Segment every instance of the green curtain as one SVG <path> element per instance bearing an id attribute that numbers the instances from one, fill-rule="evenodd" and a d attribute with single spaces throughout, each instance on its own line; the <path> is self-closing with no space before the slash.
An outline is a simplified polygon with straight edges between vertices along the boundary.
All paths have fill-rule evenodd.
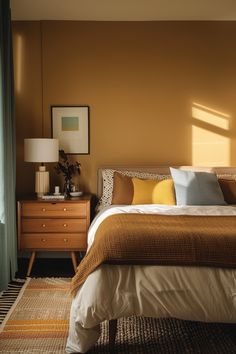
<path id="1" fill-rule="evenodd" d="M 11 24 L 11 17 L 9 0 L 0 0 L 0 291 L 7 288 L 8 283 L 15 275 L 17 268 L 17 248 L 16 225 L 16 211 L 15 188 L 15 126 L 14 103 L 13 67 L 12 45 Z"/>

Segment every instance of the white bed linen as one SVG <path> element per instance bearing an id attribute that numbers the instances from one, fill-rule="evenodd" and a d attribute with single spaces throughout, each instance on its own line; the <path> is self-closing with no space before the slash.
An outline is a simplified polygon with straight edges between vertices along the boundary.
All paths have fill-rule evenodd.
<path id="1" fill-rule="evenodd" d="M 72 302 L 69 333 L 66 350 L 68 354 L 79 352 L 84 353 L 94 345 L 99 337 L 99 323 L 106 320 L 134 315 L 157 317 L 173 317 L 181 319 L 211 322 L 221 322 L 236 323 L 236 269 L 230 269 L 200 267 L 168 266 L 136 266 L 101 265 L 86 279 L 85 283 L 81 286 Z M 88 238 L 88 244 L 90 248 L 96 231 L 101 221 L 110 215 L 127 212 L 138 213 L 148 213 L 202 215 L 236 215 L 236 208 L 227 206 L 191 206 L 187 207 L 151 205 L 140 206 L 117 206 L 109 207 L 99 213 L 90 227 Z"/>

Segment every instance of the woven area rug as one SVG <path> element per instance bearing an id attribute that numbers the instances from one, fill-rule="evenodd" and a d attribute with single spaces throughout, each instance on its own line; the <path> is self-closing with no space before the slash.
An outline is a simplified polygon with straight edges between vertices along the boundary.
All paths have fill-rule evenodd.
<path id="1" fill-rule="evenodd" d="M 56 278 L 41 278 L 36 279 L 29 279 L 23 287 L 15 303 L 0 327 L 0 353 L 46 353 L 64 353 L 68 331 L 69 315 L 71 300 L 69 293 L 70 279 Z M 224 324 L 209 324 L 171 319 L 156 319 L 137 317 L 133 317 L 118 320 L 118 329 L 115 348 L 111 353 L 135 353 L 182 354 L 186 353 L 225 354 L 236 354 L 236 326 Z M 108 343 L 108 322 L 104 322 L 101 327 L 101 336 L 97 344 L 89 353 L 110 353 Z"/>
<path id="2" fill-rule="evenodd" d="M 70 279 L 50 278 L 39 278 L 37 279 L 28 279 L 22 288 L 16 301 L 0 327 L 0 353 L 64 353 L 64 350 L 68 332 L 69 314 L 71 302 L 71 298 L 69 292 Z"/>
<path id="3" fill-rule="evenodd" d="M 236 354 L 236 326 L 223 324 L 204 324 L 197 322 L 184 321 L 173 319 L 157 319 L 138 317 L 134 316 L 118 321 L 118 330 L 115 347 L 112 353 L 126 354 L 130 353 L 135 354 L 192 354 Z M 99 354 L 110 353 L 108 342 L 108 322 L 102 324 L 102 335 L 95 348 L 89 351 L 89 354 L 95 353 Z"/>
<path id="4" fill-rule="evenodd" d="M 25 282 L 25 279 L 15 279 L 8 284 L 8 286 L 7 290 L 1 292 L 0 295 L 0 324 L 2 323 L 10 309 L 14 303 L 18 296 L 21 289 Z"/>

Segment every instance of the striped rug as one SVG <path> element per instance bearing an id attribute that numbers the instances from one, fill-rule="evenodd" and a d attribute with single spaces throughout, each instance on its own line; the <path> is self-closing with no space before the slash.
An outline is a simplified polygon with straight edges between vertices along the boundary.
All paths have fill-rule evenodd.
<path id="1" fill-rule="evenodd" d="M 8 354 L 17 353 L 65 353 L 65 347 L 68 331 L 69 315 L 71 300 L 69 293 L 70 278 L 38 278 L 36 279 L 28 279 L 22 288 L 16 301 L 0 326 L 0 353 Z"/>
<path id="2" fill-rule="evenodd" d="M 16 279 L 9 283 L 7 290 L 1 292 L 0 295 L 0 326 L 8 312 L 14 303 L 17 298 L 20 291 L 25 282 L 25 279 Z"/>
<path id="3" fill-rule="evenodd" d="M 33 354 L 39 353 L 44 354 L 60 354 L 65 353 L 65 347 L 67 338 L 71 298 L 69 294 L 70 278 L 38 278 L 36 279 L 28 279 L 22 288 L 17 299 L 0 327 L 0 354 L 28 353 Z M 101 326 L 101 335 L 96 346 L 88 352 L 94 354 L 116 353 L 121 354 L 224 354 L 236 354 L 236 325 L 193 322 L 173 319 L 155 319 L 132 316 L 133 317 L 118 319 L 118 329 L 114 351 L 110 351 L 108 337 L 108 321 L 103 322 Z"/>

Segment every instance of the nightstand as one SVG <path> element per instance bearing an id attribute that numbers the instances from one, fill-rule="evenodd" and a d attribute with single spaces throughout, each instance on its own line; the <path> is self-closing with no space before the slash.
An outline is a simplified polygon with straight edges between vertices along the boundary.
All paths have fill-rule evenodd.
<path id="1" fill-rule="evenodd" d="M 91 195 L 85 195 L 85 196 L 71 199 L 47 201 L 43 200 L 22 200 L 18 201 L 18 249 L 21 251 L 32 251 L 26 276 L 30 275 L 37 251 L 62 251 L 71 252 L 71 256 L 74 269 L 76 272 L 77 263 L 75 251 L 86 251 L 87 247 L 87 233 L 90 222 L 90 211 Z"/>

